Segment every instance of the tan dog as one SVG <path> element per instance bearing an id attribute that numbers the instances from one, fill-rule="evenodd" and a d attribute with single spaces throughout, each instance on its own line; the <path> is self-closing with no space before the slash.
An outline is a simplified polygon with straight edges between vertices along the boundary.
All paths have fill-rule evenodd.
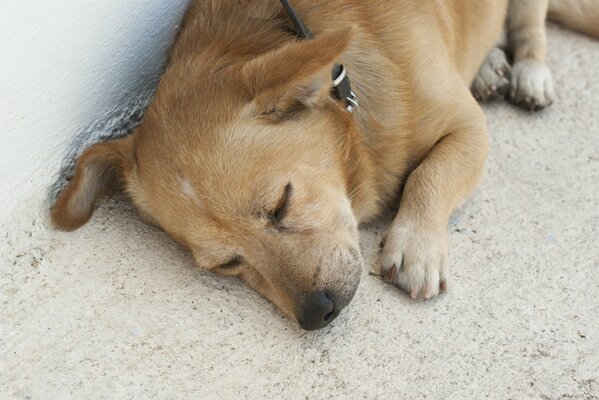
<path id="1" fill-rule="evenodd" d="M 375 218 L 386 205 L 396 201 L 403 185 L 400 209 L 387 235 L 381 262 L 386 278 L 415 297 L 431 298 L 444 288 L 447 277 L 447 222 L 452 211 L 473 189 L 481 177 L 488 145 L 485 116 L 468 89 L 481 64 L 500 37 L 508 5 L 507 0 L 434 1 L 382 0 L 295 0 L 294 7 L 316 37 L 312 40 L 297 39 L 290 20 L 277 0 L 196 0 L 191 5 L 152 104 L 139 127 L 128 137 L 91 146 L 78 161 L 75 175 L 54 206 L 51 216 L 58 227 L 71 230 L 87 222 L 99 197 L 122 187 L 145 220 L 159 226 L 192 251 L 198 265 L 221 274 L 240 277 L 308 330 L 326 326 L 352 298 L 360 279 L 362 264 L 358 242 L 358 223 Z M 348 114 L 342 103 L 330 97 L 331 69 L 335 63 L 345 64 L 361 106 Z"/>

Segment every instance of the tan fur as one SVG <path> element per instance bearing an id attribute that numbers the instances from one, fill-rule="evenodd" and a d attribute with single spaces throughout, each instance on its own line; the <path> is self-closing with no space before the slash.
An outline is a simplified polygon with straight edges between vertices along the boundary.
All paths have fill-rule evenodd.
<path id="1" fill-rule="evenodd" d="M 599 38 L 599 1 L 595 0 L 549 0 L 548 17 L 550 20 L 591 36 L 595 38 Z"/>
<path id="2" fill-rule="evenodd" d="M 287 31 L 293 27 L 277 0 L 199 0 L 192 2 L 153 101 L 138 129 L 128 138 L 90 147 L 79 161 L 75 176 L 51 212 L 57 227 L 75 229 L 90 217 L 95 199 L 106 193 L 104 177 L 117 178 L 140 212 L 191 250 L 198 265 L 226 275 L 238 276 L 294 318 L 313 292 L 330 292 L 341 309 L 352 299 L 361 271 L 357 224 L 375 218 L 385 206 L 397 200 L 400 187 L 405 185 L 398 214 L 389 231 L 381 262 L 388 277 L 415 297 L 436 295 L 447 278 L 447 222 L 452 211 L 473 189 L 480 178 L 489 145 L 484 116 L 468 89 L 483 59 L 500 37 L 507 9 L 507 0 L 434 1 L 382 0 L 295 0 L 294 6 L 315 35 L 315 39 L 303 42 Z M 361 104 L 351 115 L 329 96 L 331 66 L 344 63 Z M 274 221 L 273 215 L 289 182 L 293 187 L 283 221 Z M 241 262 L 233 268 L 218 267 L 234 259 Z M 98 164 L 117 174 L 99 174 Z"/>

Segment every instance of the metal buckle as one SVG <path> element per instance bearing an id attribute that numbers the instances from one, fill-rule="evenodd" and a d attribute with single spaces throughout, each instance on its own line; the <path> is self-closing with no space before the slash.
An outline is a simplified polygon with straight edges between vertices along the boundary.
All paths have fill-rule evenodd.
<path id="1" fill-rule="evenodd" d="M 346 97 L 346 102 L 348 103 L 346 107 L 347 112 L 351 113 L 359 104 L 357 97 L 353 91 L 352 91 L 350 97 Z"/>

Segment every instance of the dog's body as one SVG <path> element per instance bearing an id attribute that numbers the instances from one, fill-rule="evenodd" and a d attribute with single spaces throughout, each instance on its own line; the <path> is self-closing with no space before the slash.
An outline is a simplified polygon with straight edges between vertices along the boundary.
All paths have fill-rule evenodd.
<path id="1" fill-rule="evenodd" d="M 309 330 L 327 325 L 351 299 L 359 281 L 361 267 L 356 224 L 376 217 L 384 207 L 397 199 L 400 186 L 404 188 L 398 213 L 387 236 L 380 263 L 387 278 L 415 297 L 433 297 L 444 287 L 447 276 L 447 222 L 453 208 L 473 190 L 483 171 L 488 144 L 484 115 L 468 89 L 482 62 L 501 36 L 509 1 L 505 0 L 440 1 L 378 0 L 298 0 L 292 3 L 316 38 L 302 41 L 292 33 L 293 25 L 277 0 L 206 0 L 192 2 L 154 100 L 137 130 L 128 137 L 93 146 L 81 157 L 73 180 L 54 205 L 53 220 L 63 229 L 75 229 L 89 219 L 96 199 L 120 182 L 143 217 L 160 226 L 192 251 L 198 264 L 223 274 L 239 276 Z M 351 114 L 329 95 L 331 66 L 339 61 L 346 67 L 361 105 Z"/>

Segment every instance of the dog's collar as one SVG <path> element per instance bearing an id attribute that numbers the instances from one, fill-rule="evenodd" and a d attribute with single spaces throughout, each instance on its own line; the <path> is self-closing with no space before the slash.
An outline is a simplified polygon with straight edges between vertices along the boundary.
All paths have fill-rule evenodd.
<path id="1" fill-rule="evenodd" d="M 358 99 L 352 90 L 350 81 L 346 70 L 342 64 L 335 64 L 332 69 L 332 77 L 331 96 L 335 99 L 343 102 L 346 110 L 351 113 L 358 105 Z M 280 0 L 289 17 L 293 23 L 299 37 L 308 40 L 312 39 L 314 36 L 305 25 L 297 13 L 289 3 L 288 0 Z"/>

